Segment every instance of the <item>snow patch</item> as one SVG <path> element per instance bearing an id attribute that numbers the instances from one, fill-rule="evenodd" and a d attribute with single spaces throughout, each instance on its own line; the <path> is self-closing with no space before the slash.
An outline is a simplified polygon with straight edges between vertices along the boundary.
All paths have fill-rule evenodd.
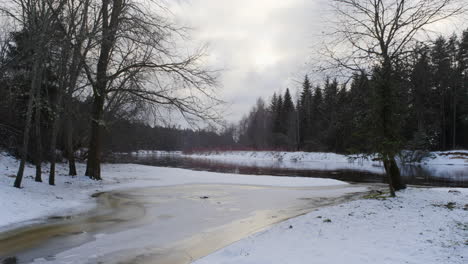
<path id="1" fill-rule="evenodd" d="M 227 151 L 225 152 L 210 152 L 196 153 L 188 155 L 183 155 L 192 158 L 213 160 L 226 163 L 250 166 L 269 167 L 274 167 L 311 170 L 331 171 L 338 170 L 349 170 L 364 171 L 374 173 L 385 173 L 381 162 L 373 159 L 372 157 L 364 157 L 361 155 L 345 155 L 333 153 L 311 152 L 291 152 L 269 151 Z"/>
<path id="2" fill-rule="evenodd" d="M 411 263 L 465 263 L 468 256 L 468 189 L 444 189 L 411 188 L 399 193 L 397 198 L 359 200 L 336 206 L 320 209 L 312 213 L 283 222 L 267 230 L 251 236 L 197 261 L 193 264 L 243 264 L 266 263 L 272 264 L 295 263 L 381 263 L 388 264 Z"/>

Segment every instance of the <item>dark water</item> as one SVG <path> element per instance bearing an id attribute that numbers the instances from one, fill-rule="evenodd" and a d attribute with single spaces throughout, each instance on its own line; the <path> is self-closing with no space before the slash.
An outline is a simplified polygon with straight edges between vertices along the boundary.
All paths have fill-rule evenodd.
<path id="1" fill-rule="evenodd" d="M 180 168 L 203 171 L 226 173 L 258 175 L 291 176 L 301 177 L 330 178 L 349 182 L 362 183 L 387 183 L 386 177 L 382 173 L 378 173 L 354 169 L 322 170 L 304 169 L 300 166 L 302 162 L 297 162 L 299 169 L 285 168 L 284 164 L 280 161 L 264 164 L 257 164 L 253 162 L 250 164 L 238 164 L 227 162 L 223 162 L 206 159 L 191 158 L 185 156 L 165 154 L 166 155 L 148 154 L 141 155 L 123 154 L 119 154 L 108 158 L 106 162 L 115 163 L 131 163 L 154 166 Z M 452 187 L 468 187 L 468 166 L 452 165 L 400 165 L 402 177 L 407 184 L 425 186 Z"/>

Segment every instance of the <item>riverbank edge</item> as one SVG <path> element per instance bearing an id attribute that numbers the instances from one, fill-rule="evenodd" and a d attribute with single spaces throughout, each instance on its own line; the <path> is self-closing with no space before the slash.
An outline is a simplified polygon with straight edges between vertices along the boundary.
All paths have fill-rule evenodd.
<path id="1" fill-rule="evenodd" d="M 323 162 L 346 163 L 367 164 L 375 166 L 382 166 L 382 162 L 377 159 L 377 155 L 355 154 L 348 155 L 329 152 L 314 152 L 292 151 L 266 151 L 220 150 L 192 151 L 194 152 L 172 151 L 148 150 L 140 150 L 127 153 L 114 153 L 117 154 L 147 155 L 175 155 L 194 158 L 206 158 L 222 160 L 229 160 L 233 162 L 247 160 L 278 161 L 301 162 Z M 397 162 L 414 165 L 461 165 L 468 166 L 468 150 L 460 150 L 438 151 L 427 152 L 404 150 L 397 158 Z"/>
<path id="2" fill-rule="evenodd" d="M 468 254 L 468 188 L 411 188 L 398 192 L 397 198 L 390 198 L 386 193 L 375 193 L 362 199 L 328 207 L 324 207 L 310 213 L 285 221 L 263 231 L 252 235 L 198 260 L 192 264 L 240 264 L 263 263 L 277 264 L 286 263 L 332 263 L 369 264 L 373 263 L 396 264 L 402 263 L 457 264 L 467 263 Z"/>

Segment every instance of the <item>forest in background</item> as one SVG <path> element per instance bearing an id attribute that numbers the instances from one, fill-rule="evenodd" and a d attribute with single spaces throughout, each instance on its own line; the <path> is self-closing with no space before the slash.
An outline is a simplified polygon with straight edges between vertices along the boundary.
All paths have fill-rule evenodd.
<path id="1" fill-rule="evenodd" d="M 220 129 L 184 129 L 174 126 L 149 126 L 146 119 L 139 120 L 134 117 L 145 113 L 137 107 L 130 110 L 113 109 L 106 112 L 108 127 L 104 133 L 104 149 L 108 152 L 129 152 L 139 150 L 177 150 L 188 151 L 214 149 L 232 149 L 306 151 L 321 151 L 341 153 L 369 152 L 373 138 L 368 132 L 372 130 L 373 108 L 377 102 L 374 94 L 372 73 L 356 73 L 347 83 L 340 83 L 335 79 L 328 78 L 321 84 L 313 85 L 306 76 L 299 90 L 297 99 L 293 97 L 289 88 L 283 94 L 275 93 L 266 101 L 260 97 L 250 113 L 237 124 Z M 420 150 L 444 150 L 468 147 L 468 81 L 467 77 L 468 53 L 468 31 L 464 31 L 459 37 L 455 35 L 448 39 L 440 37 L 433 43 L 421 43 L 408 58 L 410 67 L 400 68 L 399 90 L 395 95 L 400 103 L 398 109 L 402 121 L 398 129 L 407 149 Z M 27 99 L 27 79 L 20 79 L 21 65 L 10 64 L 16 79 L 4 76 L 0 81 L 0 102 L 0 132 L 3 139 L 1 143 L 3 148 L 17 154 L 21 144 L 24 115 Z M 89 119 L 88 114 L 91 109 L 91 99 L 80 100 L 72 99 L 73 111 L 68 120 L 62 120 L 57 148 L 66 156 L 66 125 L 70 120 L 74 123 L 73 150 L 85 148 L 88 140 Z M 44 84 L 44 94 L 51 98 L 45 100 L 41 115 L 41 136 L 42 146 L 50 145 L 53 110 L 48 102 L 54 102 L 54 81 L 49 81 Z M 33 136 L 30 153 L 35 153 L 38 139 Z M 48 80 L 56 80 L 57 76 L 51 70 L 46 72 Z M 49 152 L 43 149 L 45 160 L 50 158 Z M 9 52 L 16 52 L 17 47 Z"/>
<path id="2" fill-rule="evenodd" d="M 450 0 L 439 2 L 427 0 L 401 1 L 351 1 L 333 0 L 332 6 L 338 22 L 330 30 L 335 39 L 323 47 L 329 60 L 323 58 L 324 63 L 353 77 L 343 82 L 343 76 L 329 74 L 323 85 L 311 84 L 307 75 L 298 98 L 293 98 L 289 89 L 282 93 L 274 94 L 267 104 L 260 98 L 251 113 L 237 125 L 220 129 L 192 130 L 169 127 L 151 127 L 146 124 L 161 120 L 169 112 L 176 112 L 190 124 L 222 124 L 223 113 L 219 108 L 225 103 L 218 99 L 215 90 L 218 85 L 219 71 L 206 64 L 204 47 L 190 49 L 188 28 L 176 24 L 171 12 L 157 1 L 142 2 L 135 0 L 86 0 L 78 1 L 56 0 L 8 0 L 0 9 L 7 22 L 0 26 L 0 132 L 4 138 L 3 147 L 20 156 L 20 163 L 14 186 L 20 188 L 26 162 L 32 159 L 36 168 L 36 181 L 41 181 L 43 161 L 50 161 L 49 184 L 54 185 L 56 161 L 63 156 L 68 159 L 69 175 L 76 175 L 75 155 L 79 149 L 87 163 L 85 175 L 100 181 L 102 154 L 143 149 L 178 149 L 235 148 L 318 151 L 375 154 L 383 163 L 389 180 L 391 193 L 404 188 L 395 157 L 404 149 L 423 150 L 442 150 L 467 147 L 468 32 L 448 38 L 440 37 L 432 43 L 418 41 L 416 35 L 425 32 L 428 26 L 464 14 L 465 8 L 462 1 Z"/>
<path id="3" fill-rule="evenodd" d="M 282 94 L 274 93 L 268 101 L 260 98 L 247 116 L 239 123 L 239 143 L 244 146 L 256 149 L 272 149 L 334 152 L 339 153 L 369 153 L 380 139 L 371 133 L 376 129 L 376 109 L 380 103 L 376 94 L 376 71 L 380 70 L 374 68 L 373 72 L 356 72 L 350 80 L 344 83 L 339 83 L 336 78 L 328 78 L 321 84 L 313 85 L 306 76 L 300 89 L 298 98 L 294 100 L 289 89 Z M 468 148 L 468 29 L 459 36 L 455 35 L 447 39 L 441 36 L 432 43 L 420 43 L 396 70 L 394 81 L 398 84 L 392 95 L 397 113 L 398 122 L 394 123 L 398 139 L 406 149 L 428 151 Z"/>
<path id="4" fill-rule="evenodd" d="M 101 180 L 101 162 L 103 153 L 128 149 L 129 144 L 135 147 L 150 148 L 167 147 L 162 140 L 155 140 L 155 136 L 167 136 L 167 131 L 174 131 L 174 138 L 185 133 L 181 130 L 138 126 L 153 120 L 162 124 L 166 114 L 177 112 L 190 125 L 199 123 L 210 124 L 220 121 L 218 108 L 224 103 L 216 97 L 218 71 L 202 62 L 207 55 L 204 43 L 189 43 L 190 28 L 178 24 L 166 5 L 157 1 L 117 0 L 82 0 L 78 1 L 60 0 L 7 0 L 0 3 L 0 134 L 3 138 L 0 146 L 17 156 L 20 162 L 14 185 L 20 189 L 26 161 L 33 161 L 36 168 L 35 181 L 42 182 L 42 164 L 49 161 L 49 185 L 55 185 L 55 161 L 67 158 L 69 166 L 69 175 L 77 175 L 75 159 L 79 149 L 86 161 L 86 175 L 95 180 Z M 113 127 L 125 129 L 124 121 L 130 128 L 134 124 L 134 129 L 123 135 L 112 131 Z M 148 131 L 157 132 L 150 138 L 156 141 L 151 146 L 140 137 L 149 135 Z M 194 138 L 203 137 L 202 133 L 194 132 Z M 166 142 L 173 142 L 169 137 Z"/>

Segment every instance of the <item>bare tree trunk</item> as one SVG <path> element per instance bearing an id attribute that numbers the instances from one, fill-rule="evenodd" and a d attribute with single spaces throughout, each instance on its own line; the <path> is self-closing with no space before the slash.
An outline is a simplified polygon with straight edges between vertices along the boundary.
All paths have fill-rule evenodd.
<path id="1" fill-rule="evenodd" d="M 30 98 L 28 101 L 28 105 L 27 109 L 25 127 L 23 137 L 23 144 L 21 152 L 21 159 L 19 168 L 16 177 L 14 184 L 14 187 L 19 188 L 21 188 L 21 184 L 24 172 L 24 169 L 26 161 L 28 149 L 29 137 L 30 130 L 31 126 L 33 102 L 33 94 L 32 92 L 34 88 L 31 88 L 30 93 Z"/>
<path id="2" fill-rule="evenodd" d="M 59 97 L 56 103 L 56 110 L 53 123 L 51 135 L 51 142 L 50 149 L 51 153 L 50 162 L 49 181 L 49 185 L 55 185 L 56 155 L 56 146 L 60 117 L 59 110 L 61 106 L 61 91 L 59 91 Z"/>
<path id="3" fill-rule="evenodd" d="M 72 118 L 71 109 L 67 110 L 66 131 L 66 150 L 69 168 L 69 175 L 72 176 L 78 175 L 77 174 L 75 160 L 74 154 L 73 139 L 73 131 Z"/>
<path id="4" fill-rule="evenodd" d="M 102 148 L 102 132 L 104 107 L 104 103 L 106 98 L 108 79 L 107 72 L 113 46 L 115 45 L 116 34 L 119 27 L 120 17 L 123 11 L 125 4 L 123 0 L 114 0 L 111 5 L 110 0 L 102 0 L 102 7 L 101 11 L 102 15 L 102 30 L 103 37 L 100 44 L 100 52 L 96 70 L 96 81 L 93 87 L 94 98 L 91 119 L 91 136 L 89 144 L 88 161 L 86 171 L 86 175 L 95 180 L 101 180 L 100 159 Z"/>
<path id="5" fill-rule="evenodd" d="M 35 158 L 34 160 L 36 169 L 35 180 L 37 182 L 42 182 L 42 165 L 42 147 L 41 126 L 41 88 L 37 86 L 36 90 L 37 89 L 35 101 L 35 129 L 36 145 Z"/>
<path id="6" fill-rule="evenodd" d="M 51 148 L 51 159 L 50 164 L 49 181 L 49 185 L 55 185 L 56 156 L 56 145 L 58 130 L 58 125 L 55 123 L 58 123 L 58 120 L 54 120 L 53 128 L 52 129 Z"/>
<path id="7" fill-rule="evenodd" d="M 92 45 L 98 53 L 97 64 L 92 66 L 85 63 L 84 68 L 87 77 L 93 89 L 93 107 L 91 115 L 90 135 L 86 175 L 97 180 L 101 179 L 100 167 L 102 147 L 102 137 L 104 122 L 103 118 L 106 111 L 104 107 L 106 100 L 114 94 L 125 94 L 155 105 L 165 104 L 180 110 L 185 117 L 187 113 L 206 120 L 214 120 L 216 116 L 209 114 L 216 105 L 209 107 L 204 106 L 191 99 L 187 100 L 169 95 L 172 91 L 159 93 L 157 90 L 147 89 L 140 84 L 138 79 L 147 77 L 143 71 L 145 69 L 175 77 L 173 81 L 185 84 L 181 85 L 195 88 L 212 101 L 221 102 L 210 95 L 209 87 L 216 85 L 215 77 L 211 72 L 198 68 L 198 55 L 190 56 L 180 62 L 174 63 L 174 60 L 178 60 L 179 55 L 172 54 L 173 47 L 167 49 L 156 33 L 160 31 L 164 40 L 167 36 L 168 43 L 172 42 L 171 35 L 180 33 L 178 29 L 162 21 L 157 14 L 145 13 L 147 9 L 138 7 L 138 1 L 112 0 L 100 0 L 102 4 L 99 10 L 97 25 L 98 42 Z M 134 44 L 128 44 L 127 40 Z M 142 31 L 134 30 L 138 28 Z"/>
<path id="8" fill-rule="evenodd" d="M 79 16 L 81 19 L 81 25 L 78 31 L 76 31 L 76 43 L 70 47 L 68 42 L 66 49 L 67 57 L 69 54 L 68 49 L 72 48 L 72 53 L 71 64 L 68 70 L 69 77 L 65 83 L 69 86 L 66 94 L 65 105 L 66 126 L 65 131 L 65 146 L 69 169 L 69 175 L 73 176 L 77 175 L 74 152 L 75 154 L 73 143 L 73 106 L 72 108 L 73 100 L 73 95 L 80 72 L 83 66 L 84 58 L 90 47 L 86 47 L 84 53 L 82 54 L 83 43 L 87 37 L 86 33 L 88 29 L 88 9 L 90 0 L 82 0 L 83 6 Z M 70 30 L 76 29 L 77 24 L 73 24 L 73 26 L 70 26 Z M 78 14 L 74 14 L 74 18 Z"/>
<path id="9" fill-rule="evenodd" d="M 446 122 L 445 97 L 445 93 L 442 93 L 441 100 L 442 100 L 441 105 L 442 124 L 441 125 L 442 149 L 445 150 L 446 150 L 447 146 L 446 139 L 447 138 L 446 133 Z"/>
<path id="10" fill-rule="evenodd" d="M 401 190 L 406 188 L 406 187 L 401 178 L 401 176 L 400 171 L 396 162 L 395 157 L 389 157 L 385 159 L 384 160 L 384 166 L 387 178 L 389 182 L 389 186 L 391 195 L 393 198 L 395 195 L 395 191 Z"/>
<path id="11" fill-rule="evenodd" d="M 35 126 L 37 141 L 36 155 L 35 159 L 36 167 L 36 180 L 41 180 L 42 146 L 40 131 L 40 119 L 41 113 L 40 98 L 43 69 L 43 64 L 44 55 L 47 49 L 47 45 L 53 36 L 50 32 L 52 21 L 57 18 L 50 1 L 13 1 L 17 8 L 11 15 L 16 18 L 26 32 L 30 35 L 27 44 L 31 46 L 29 51 L 32 52 L 32 69 L 30 73 L 31 85 L 27 109 L 22 151 L 21 156 L 21 160 L 14 186 L 20 189 L 23 176 L 27 156 L 33 111 L 33 104 L 36 100 L 36 122 Z M 57 9 L 58 11 L 62 8 L 66 1 L 61 1 Z"/>
<path id="12" fill-rule="evenodd" d="M 59 86 L 57 92 L 57 99 L 55 103 L 54 120 L 52 128 L 52 134 L 50 150 L 51 152 L 51 159 L 49 177 L 49 185 L 55 185 L 56 146 L 59 129 L 60 120 L 62 119 L 62 99 L 66 89 L 67 89 L 68 80 L 69 80 L 67 76 L 69 76 L 67 64 L 70 56 L 70 46 L 67 39 L 62 44 L 60 57 L 59 74 Z"/>
<path id="13" fill-rule="evenodd" d="M 383 142 L 381 143 L 383 152 L 384 159 L 383 159 L 385 171 L 388 178 L 391 196 L 395 196 L 395 191 L 401 190 L 407 187 L 405 185 L 402 181 L 400 172 L 397 164 L 395 160 L 395 154 L 397 150 L 395 147 L 397 140 L 396 132 L 394 126 L 394 122 L 392 116 L 394 112 L 392 105 L 394 102 L 394 96 L 392 92 L 392 83 L 394 83 L 392 72 L 392 66 L 389 60 L 387 58 L 383 64 L 382 74 L 380 82 L 380 95 L 379 102 L 382 106 L 380 115 L 382 130 Z"/>
<path id="14" fill-rule="evenodd" d="M 60 110 L 62 103 L 62 96 L 60 91 L 59 90 L 58 100 L 57 98 L 56 107 L 56 113 L 55 118 L 53 123 L 52 132 L 51 144 L 50 148 L 51 154 L 51 159 L 49 177 L 49 185 L 55 185 L 55 178 L 56 156 L 56 151 L 57 137 L 59 130 L 59 125 L 61 118 Z"/>
<path id="15" fill-rule="evenodd" d="M 453 90 L 453 120 L 453 124 L 452 145 L 452 149 L 455 149 L 456 147 L 456 118 L 457 112 L 456 107 L 457 109 L 456 91 L 456 85 L 454 85 Z"/>
<path id="16" fill-rule="evenodd" d="M 25 164 L 26 162 L 29 144 L 29 139 L 31 127 L 33 110 L 33 104 L 36 90 L 40 88 L 37 87 L 39 83 L 37 79 L 39 79 L 39 70 L 41 62 L 36 53 L 33 67 L 32 72 L 32 78 L 31 85 L 28 102 L 26 115 L 25 126 L 23 137 L 23 144 L 21 152 L 21 159 L 19 168 L 16 177 L 14 184 L 14 187 L 21 188 L 21 184 L 23 177 Z"/>
<path id="17" fill-rule="evenodd" d="M 51 157 L 50 165 L 49 180 L 49 185 L 55 185 L 55 178 L 56 156 L 56 152 L 57 138 L 59 130 L 59 125 L 61 118 L 62 97 L 63 91 L 65 88 L 62 80 L 62 84 L 60 88 L 59 86 L 58 93 L 58 97 L 56 102 L 55 103 L 55 113 L 54 118 L 51 135 L 51 141 L 50 145 Z M 61 72 L 61 74 L 65 74 L 65 72 Z"/>
<path id="18" fill-rule="evenodd" d="M 35 158 L 34 160 L 36 169 L 35 174 L 35 182 L 42 182 L 42 143 L 41 126 L 42 104 L 42 96 L 41 85 L 43 77 L 43 68 L 41 65 L 38 75 L 38 79 L 36 88 L 35 107 L 35 129 L 36 145 Z"/>
<path id="19" fill-rule="evenodd" d="M 390 159 L 386 158 L 385 158 L 383 162 L 384 162 L 384 166 L 387 178 L 389 182 L 389 188 L 391 197 L 395 197 L 396 196 L 395 191 L 394 185 L 393 181 L 394 177 L 392 174 L 391 163 Z"/>
<path id="20" fill-rule="evenodd" d="M 75 157 L 75 153 L 73 141 L 73 105 L 72 107 L 73 101 L 73 94 L 76 84 L 79 73 L 79 65 L 77 69 L 74 64 L 76 57 L 76 50 L 72 61 L 72 65 L 70 68 L 73 70 L 70 74 L 70 81 L 66 97 L 65 109 L 66 115 L 65 134 L 65 141 L 66 139 L 65 145 L 66 153 L 68 161 L 69 169 L 69 176 L 77 176 Z M 76 46 L 75 49 L 79 49 Z"/>
<path id="21" fill-rule="evenodd" d="M 104 102 L 104 98 L 101 96 L 95 96 L 93 104 L 91 126 L 91 134 L 88 156 L 87 164 L 86 175 L 93 179 L 97 180 L 101 180 L 100 164 L 101 160 L 100 158 L 102 149 L 102 123 Z"/>

